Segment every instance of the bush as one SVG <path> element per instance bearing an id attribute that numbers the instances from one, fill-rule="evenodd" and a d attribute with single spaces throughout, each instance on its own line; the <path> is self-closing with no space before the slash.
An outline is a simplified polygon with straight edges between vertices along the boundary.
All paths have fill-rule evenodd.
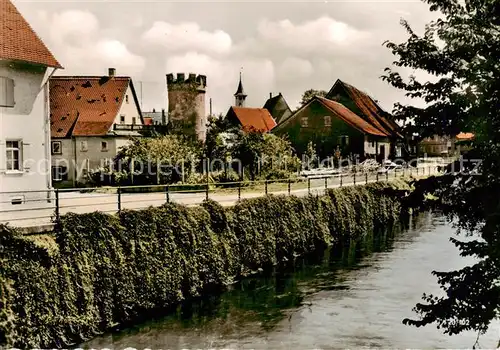
<path id="1" fill-rule="evenodd" d="M 380 183 L 329 190 L 326 195 L 303 197 L 269 196 L 242 201 L 233 207 L 225 208 L 211 200 L 198 207 L 191 208 L 170 203 L 160 207 L 136 211 L 124 211 L 118 216 L 98 212 L 86 214 L 67 214 L 62 216 L 59 230 L 52 235 L 24 237 L 14 229 L 0 225 L 0 266 L 0 346 L 24 348 L 63 347 L 94 335 L 122 322 L 130 321 L 155 309 L 174 305 L 186 299 L 202 295 L 207 288 L 224 286 L 238 276 L 244 276 L 264 267 L 279 264 L 337 241 L 348 240 L 363 235 L 377 225 L 388 225 L 398 220 L 403 210 L 402 199 L 410 189 L 406 183 Z"/>

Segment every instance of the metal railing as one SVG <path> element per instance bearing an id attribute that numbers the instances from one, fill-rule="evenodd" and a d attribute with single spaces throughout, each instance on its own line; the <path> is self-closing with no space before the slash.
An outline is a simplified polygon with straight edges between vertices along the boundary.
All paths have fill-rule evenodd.
<path id="1" fill-rule="evenodd" d="M 13 226 L 26 227 L 35 227 L 57 223 L 62 215 L 70 212 L 79 213 L 87 213 L 97 211 L 109 213 L 117 213 L 129 209 L 142 209 L 152 206 L 158 206 L 172 202 L 190 206 L 200 204 L 206 199 L 212 199 L 224 205 L 232 205 L 242 199 L 253 198 L 269 194 L 279 194 L 303 196 L 324 194 L 327 189 L 395 179 L 408 176 L 419 177 L 439 174 L 436 165 L 423 168 L 396 169 L 389 172 L 381 173 L 376 171 L 313 176 L 272 180 L 241 181 L 231 182 L 187 184 L 151 185 L 58 189 L 39 191 L 22 191 L 0 192 L 0 223 L 8 223 Z M 14 198 L 21 199 L 21 204 L 12 204 Z"/>

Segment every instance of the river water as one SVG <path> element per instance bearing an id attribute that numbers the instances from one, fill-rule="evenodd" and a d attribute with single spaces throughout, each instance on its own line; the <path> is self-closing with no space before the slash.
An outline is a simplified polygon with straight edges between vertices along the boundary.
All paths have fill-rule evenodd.
<path id="1" fill-rule="evenodd" d="M 170 314 L 131 328 L 96 338 L 81 346 L 85 348 L 192 349 L 220 348 L 231 349 L 304 349 L 361 348 L 472 348 L 478 335 L 472 332 L 453 336 L 445 335 L 433 325 L 420 328 L 402 325 L 402 319 L 415 316 L 411 309 L 420 299 L 423 293 L 439 293 L 437 282 L 430 272 L 436 269 L 444 271 L 459 268 L 473 261 L 459 257 L 456 249 L 449 241 L 449 237 L 454 235 L 454 229 L 439 215 L 424 213 L 413 219 L 408 229 L 396 229 L 375 235 L 370 235 L 363 241 L 345 248 L 336 248 L 300 261 L 294 268 L 240 281 L 223 294 L 180 306 Z M 499 324 L 495 323 L 488 333 L 479 337 L 479 348 L 495 348 L 499 338 Z"/>

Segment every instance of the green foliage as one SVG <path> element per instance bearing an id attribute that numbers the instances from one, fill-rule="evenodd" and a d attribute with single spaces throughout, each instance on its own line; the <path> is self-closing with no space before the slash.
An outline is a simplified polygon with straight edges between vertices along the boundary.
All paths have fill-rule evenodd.
<path id="1" fill-rule="evenodd" d="M 244 276 L 266 267 L 282 263 L 336 241 L 347 240 L 361 236 L 378 225 L 388 225 L 398 220 L 403 208 L 400 202 L 409 188 L 406 183 L 380 183 L 331 190 L 324 196 L 294 197 L 274 196 L 245 200 L 230 208 L 225 208 L 213 201 L 206 201 L 202 206 L 194 208 L 173 204 L 137 211 L 124 211 L 118 216 L 97 212 L 89 214 L 67 214 L 62 217 L 59 231 L 52 236 L 25 237 L 5 226 L 0 227 L 1 264 L 0 285 L 0 346 L 12 346 L 23 348 L 63 347 L 94 335 L 122 322 L 131 321 L 140 315 L 146 317 L 151 310 L 172 306 L 185 299 L 203 295 L 208 288 L 221 287 L 232 282 L 235 277 Z"/>
<path id="2" fill-rule="evenodd" d="M 121 148 L 114 160 L 113 168 L 98 169 L 92 174 L 92 178 L 96 184 L 121 184 L 125 185 L 132 183 L 132 171 L 133 173 L 133 185 L 144 184 L 165 184 L 174 182 L 180 179 L 180 174 L 183 170 L 187 176 L 197 166 L 201 157 L 200 146 L 195 142 L 182 136 L 176 135 L 167 135 L 154 138 L 135 138 L 127 145 Z M 112 179 L 108 179 L 110 174 L 112 174 Z M 102 182 L 101 178 L 107 180 Z"/>
<path id="3" fill-rule="evenodd" d="M 326 96 L 328 92 L 324 90 L 320 90 L 310 89 L 308 90 L 307 90 L 303 93 L 300 104 L 300 107 L 306 104 L 307 103 L 315 96 L 325 97 Z"/>
<path id="4" fill-rule="evenodd" d="M 433 76 L 433 81 L 423 81 L 414 76 L 404 79 L 398 71 L 388 68 L 383 78 L 395 87 L 404 90 L 409 97 L 423 99 L 426 103 L 425 107 L 396 104 L 395 113 L 400 120 L 411 120 L 406 129 L 423 137 L 435 134 L 455 135 L 463 130 L 475 133 L 474 152 L 468 158 L 481 163 L 474 173 L 456 167 L 454 172 L 440 179 L 434 178 L 416 184 L 421 199 L 427 192 L 440 199 L 432 201 L 432 205 L 444 210 L 456 224 L 457 230 L 480 238 L 464 242 L 452 240 L 463 256 L 471 256 L 477 259 L 477 263 L 459 270 L 447 272 L 434 272 L 443 291 L 443 296 L 423 295 L 424 303 L 418 303 L 415 309 L 421 318 L 414 320 L 404 320 L 408 324 L 419 326 L 435 323 L 450 335 L 469 330 L 484 332 L 493 320 L 498 318 L 500 307 L 500 288 L 498 281 L 500 274 L 500 167 L 500 117 L 498 111 L 500 100 L 500 0 L 477 1 L 427 0 L 431 11 L 440 12 L 440 18 L 428 24 L 423 35 L 417 35 L 406 21 L 401 21 L 409 36 L 408 40 L 402 44 L 385 43 L 397 58 L 394 66 L 412 70 L 421 70 Z"/>
<path id="5" fill-rule="evenodd" d="M 288 139 L 272 134 L 264 134 L 258 131 L 246 130 L 241 130 L 238 136 L 233 152 L 233 157 L 241 162 L 241 165 L 248 171 L 250 179 L 254 181 L 257 176 L 266 177 L 267 174 L 282 170 L 289 174 L 297 171 L 300 167 L 300 161 L 296 155 Z"/>

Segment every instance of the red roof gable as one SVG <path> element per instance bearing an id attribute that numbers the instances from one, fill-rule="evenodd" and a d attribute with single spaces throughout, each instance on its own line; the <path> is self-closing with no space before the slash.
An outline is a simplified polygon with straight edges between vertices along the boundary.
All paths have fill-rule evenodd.
<path id="1" fill-rule="evenodd" d="M 367 120 L 371 124 L 381 131 L 389 135 L 393 134 L 400 137 L 399 126 L 394 121 L 387 117 L 388 113 L 383 110 L 370 96 L 353 86 L 338 79 L 330 91 L 327 95 L 328 98 L 332 98 L 333 91 L 338 85 L 342 86 L 356 105 L 360 110 Z"/>
<path id="2" fill-rule="evenodd" d="M 348 124 L 365 133 L 378 136 L 388 136 L 388 132 L 379 129 L 367 122 L 340 103 L 321 97 L 317 96 L 312 100 L 317 100 L 323 104 L 327 108 L 338 116 Z"/>
<path id="3" fill-rule="evenodd" d="M 275 121 L 267 109 L 263 108 L 249 108 L 232 106 L 228 112 L 228 115 L 232 111 L 244 129 L 254 129 L 263 132 L 268 132 L 276 126 L 276 122 Z"/>
<path id="4" fill-rule="evenodd" d="M 30 26 L 10 0 L 0 0 L 0 59 L 22 61 L 57 68 L 63 68 L 60 64 Z"/>
<path id="5" fill-rule="evenodd" d="M 131 77 L 105 77 L 54 77 L 50 79 L 50 99 L 51 133 L 52 137 L 87 136 L 97 136 L 106 135 L 111 127 L 118 113 L 128 87 L 131 82 Z"/>

